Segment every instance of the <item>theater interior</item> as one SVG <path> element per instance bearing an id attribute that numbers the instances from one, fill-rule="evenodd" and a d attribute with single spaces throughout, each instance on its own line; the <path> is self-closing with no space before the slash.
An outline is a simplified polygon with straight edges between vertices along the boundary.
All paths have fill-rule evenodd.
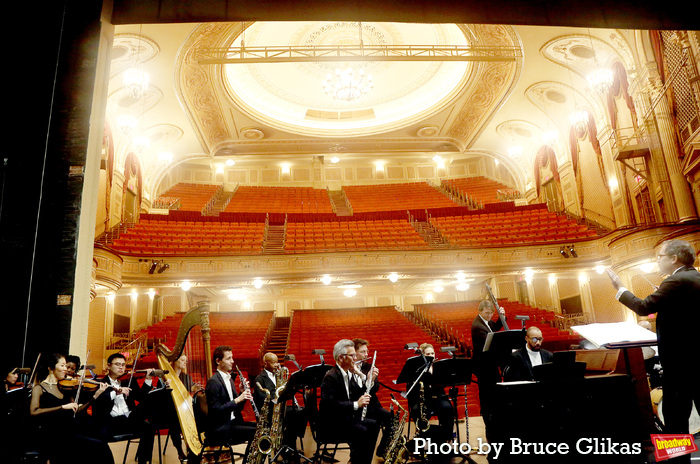
<path id="1" fill-rule="evenodd" d="M 471 326 L 481 300 L 492 297 L 504 308 L 511 329 L 539 327 L 547 351 L 577 350 L 577 360 L 587 362 L 586 376 L 631 374 L 633 383 L 594 385 L 587 390 L 589 411 L 604 414 L 617 407 L 628 419 L 610 422 L 610 429 L 642 424 L 647 438 L 657 418 L 639 349 L 583 350 L 586 340 L 573 327 L 597 323 L 656 322 L 653 316 L 641 318 L 620 304 L 605 270 L 612 268 L 635 295 L 647 296 L 661 281 L 655 256 L 664 240 L 683 239 L 700 248 L 700 35 L 690 20 L 655 3 L 624 11 L 594 2 L 565 6 L 547 2 L 532 6 L 506 0 L 502 9 L 479 4 L 469 13 L 454 4 L 383 2 L 379 5 L 271 1 L 258 6 L 198 1 L 184 3 L 118 1 L 50 8 L 27 49 L 38 52 L 27 68 L 40 77 L 18 112 L 17 121 L 37 123 L 32 136 L 22 128 L 23 146 L 13 140 L 4 163 L 0 217 L 7 276 L 8 359 L 30 368 L 40 352 L 50 349 L 78 355 L 101 376 L 110 353 L 124 352 L 141 367 L 158 367 L 158 344 L 173 348 L 188 309 L 206 306 L 209 346 L 232 345 L 235 361 L 246 375 L 257 376 L 265 353 L 296 356 L 285 364 L 291 371 L 332 360 L 333 344 L 344 337 L 369 339 L 384 385 L 377 394 L 385 407 L 407 385 L 394 383 L 408 358 L 416 355 L 406 344 L 431 342 L 440 359 L 472 356 Z M 477 384 L 456 385 L 460 439 L 474 444 L 484 435 Z M 629 398 L 611 403 L 598 399 L 607 388 L 620 388 Z M 193 364 L 211 356 L 188 346 Z M 309 457 L 317 447 L 309 434 L 303 444 Z M 472 453 L 469 459 L 486 463 L 486 457 Z M 162 462 L 178 462 L 170 450 Z M 187 343 L 202 335 L 193 330 Z"/>

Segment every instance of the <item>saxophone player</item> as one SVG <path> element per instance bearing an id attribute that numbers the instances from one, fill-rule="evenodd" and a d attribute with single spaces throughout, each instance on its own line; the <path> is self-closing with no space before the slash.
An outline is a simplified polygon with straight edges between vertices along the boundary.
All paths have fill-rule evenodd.
<path id="1" fill-rule="evenodd" d="M 433 368 L 432 364 L 422 377 L 422 381 L 424 385 L 424 393 L 423 398 L 428 416 L 428 419 L 433 416 L 437 416 L 441 431 L 436 438 L 440 439 L 444 438 L 444 441 L 449 441 L 452 437 L 452 433 L 454 417 L 454 412 L 451 404 L 443 388 L 435 387 L 432 386 Z M 415 418 L 420 417 L 421 400 L 418 387 L 408 396 L 408 401 L 411 412 L 411 416 Z M 428 343 L 422 343 L 419 348 L 422 355 L 428 360 L 432 362 L 435 358 L 435 351 L 433 345 Z"/>
<path id="2" fill-rule="evenodd" d="M 329 439 L 336 440 L 341 443 L 350 443 L 350 458 L 353 464 L 371 464 L 380 426 L 375 420 L 367 416 L 363 421 L 361 417 L 363 407 L 371 402 L 371 396 L 365 392 L 366 388 L 355 367 L 356 355 L 353 340 L 343 339 L 335 344 L 333 354 L 336 364 L 325 374 L 321 386 L 321 399 L 319 408 L 320 418 L 320 430 L 327 434 Z"/>
<path id="3" fill-rule="evenodd" d="M 261 411 L 266 397 L 266 391 L 270 391 L 270 400 L 274 402 L 277 398 L 276 387 L 277 389 L 277 379 L 276 374 L 280 367 L 278 356 L 271 352 L 267 352 L 263 358 L 263 368 L 259 375 L 255 378 L 255 387 L 253 395 L 253 399 L 258 409 Z M 284 427 L 283 438 L 282 443 L 294 449 L 296 444 L 296 437 L 304 438 L 307 420 L 304 409 L 295 405 L 287 405 L 283 413 Z M 270 421 L 272 415 L 273 409 L 269 408 Z"/>

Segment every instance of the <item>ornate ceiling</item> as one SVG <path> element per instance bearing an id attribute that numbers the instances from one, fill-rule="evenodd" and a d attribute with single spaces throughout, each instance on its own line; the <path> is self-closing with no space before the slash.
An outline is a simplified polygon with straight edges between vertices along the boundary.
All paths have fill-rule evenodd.
<path id="1" fill-rule="evenodd" d="M 584 78 L 593 68 L 621 60 L 634 78 L 637 68 L 634 49 L 634 31 L 495 25 L 328 22 L 232 23 L 176 24 L 118 26 L 115 31 L 107 120 L 115 133 L 117 161 L 134 149 L 134 133 L 147 135 L 152 143 L 138 153 L 148 175 L 146 187 L 155 190 L 166 171 L 180 164 L 227 158 L 249 165 L 309 159 L 309 155 L 330 155 L 342 151 L 348 161 L 370 164 L 378 158 L 403 165 L 428 162 L 437 153 L 449 162 L 476 156 L 498 159 L 513 177 L 516 189 L 527 189 L 532 162 L 545 132 L 558 132 L 563 156 L 567 115 L 577 106 L 587 106 L 599 117 L 604 117 L 604 102 L 590 88 Z M 206 58 L 215 50 L 285 46 L 295 47 L 350 46 L 361 44 L 365 46 L 388 45 L 457 46 L 491 48 L 509 59 L 498 60 L 436 61 L 313 62 L 209 64 Z M 324 94 L 322 84 L 327 75 L 351 65 L 373 76 L 374 90 L 356 102 L 340 102 Z M 138 62 L 151 78 L 146 96 L 136 100 L 126 93 L 121 80 L 124 70 Z M 126 111 L 139 119 L 138 126 L 127 137 L 117 132 L 118 117 Z M 165 150 L 174 153 L 172 165 L 158 164 L 158 152 Z M 510 146 L 520 145 L 523 155 L 508 155 Z"/>

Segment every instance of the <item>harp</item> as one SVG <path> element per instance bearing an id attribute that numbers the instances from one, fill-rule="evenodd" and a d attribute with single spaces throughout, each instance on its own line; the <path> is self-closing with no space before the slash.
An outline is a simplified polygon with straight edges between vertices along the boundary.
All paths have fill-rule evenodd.
<path id="1" fill-rule="evenodd" d="M 210 344 L 209 301 L 205 299 L 201 299 L 183 315 L 173 348 L 169 349 L 160 342 L 155 349 L 160 369 L 167 372 L 164 376 L 166 380 L 170 380 L 171 393 L 184 440 L 189 450 L 196 455 L 200 455 L 202 450 L 202 443 L 195 419 L 195 412 L 191 394 L 189 390 L 174 372 L 172 364 L 184 354 L 188 357 L 188 372 L 194 382 L 204 385 L 212 372 L 212 365 Z M 191 302 L 191 294 L 187 294 Z"/>

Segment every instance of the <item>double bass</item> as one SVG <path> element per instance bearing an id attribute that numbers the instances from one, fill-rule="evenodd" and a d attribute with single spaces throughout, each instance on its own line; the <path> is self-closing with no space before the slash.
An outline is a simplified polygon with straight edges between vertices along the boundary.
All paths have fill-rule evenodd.
<path id="1" fill-rule="evenodd" d="M 498 314 L 504 330 L 506 331 L 510 330 L 507 324 L 506 319 L 504 315 L 500 313 L 499 309 L 500 307 L 495 297 L 492 292 L 491 288 L 488 283 L 485 283 L 485 288 L 488 294 L 490 300 L 494 306 L 494 309 Z"/>

